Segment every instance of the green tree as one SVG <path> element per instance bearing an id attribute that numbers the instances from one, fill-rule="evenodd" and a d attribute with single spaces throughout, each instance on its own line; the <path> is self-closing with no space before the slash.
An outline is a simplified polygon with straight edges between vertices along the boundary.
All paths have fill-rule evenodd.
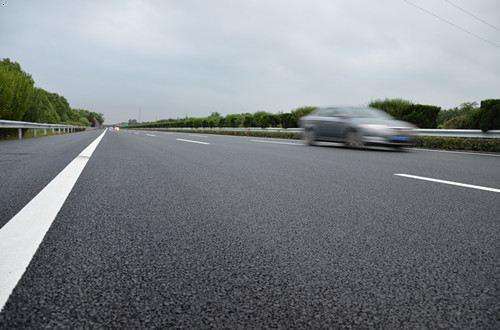
<path id="1" fill-rule="evenodd" d="M 59 116 L 62 122 L 67 122 L 71 121 L 71 109 L 68 102 L 64 97 L 59 95 L 56 93 L 48 93 L 48 96 L 49 100 L 55 109 Z"/>
<path id="2" fill-rule="evenodd" d="M 490 99 L 481 101 L 481 116 L 479 122 L 479 128 L 485 132 L 489 130 L 496 129 L 500 129 L 500 99 Z"/>
<path id="3" fill-rule="evenodd" d="M 222 118 L 218 112 L 213 112 L 207 119 L 206 117 L 206 122 L 208 127 L 219 127 Z"/>
<path id="4" fill-rule="evenodd" d="M 35 122 L 48 123 L 57 123 L 61 122 L 60 118 L 57 112 L 50 101 L 49 102 L 48 93 L 46 91 L 40 88 L 35 88 L 33 97 L 27 112 L 24 114 L 23 121 Z"/>
<path id="5" fill-rule="evenodd" d="M 293 127 L 298 127 L 300 118 L 310 114 L 311 113 L 317 109 L 317 107 L 311 106 L 306 106 L 295 109 L 291 113 L 293 122 L 291 123 Z"/>
<path id="6" fill-rule="evenodd" d="M 249 113 L 243 113 L 245 114 L 241 114 L 241 121 L 239 126 L 244 127 L 255 127 L 255 124 L 253 114 Z"/>
<path id="7" fill-rule="evenodd" d="M 32 101 L 34 90 L 34 82 L 31 76 L 22 70 L 20 65 L 16 62 L 12 62 L 7 58 L 0 61 L 0 119 L 13 120 L 22 120 L 25 114 L 28 110 Z"/>
<path id="8" fill-rule="evenodd" d="M 224 122 L 224 126 L 227 127 L 238 127 L 240 124 L 242 120 L 242 119 L 240 114 L 229 114 L 225 117 Z"/>
<path id="9" fill-rule="evenodd" d="M 445 127 L 447 122 L 450 122 L 446 125 L 449 126 L 455 118 L 459 117 L 466 118 L 479 109 L 477 102 L 465 102 L 454 108 L 453 109 L 443 110 L 438 114 L 437 123 L 438 127 Z M 452 128 L 463 128 L 461 127 L 449 127 Z"/>
<path id="10" fill-rule="evenodd" d="M 263 111 L 260 111 L 253 114 L 253 120 L 255 124 L 255 126 L 259 127 L 264 128 L 271 126 L 271 114 L 268 113 Z"/>
<path id="11" fill-rule="evenodd" d="M 276 116 L 278 116 L 278 120 L 279 126 L 281 126 L 283 128 L 291 128 L 297 125 L 297 120 L 295 116 L 291 113 L 281 113 Z"/>

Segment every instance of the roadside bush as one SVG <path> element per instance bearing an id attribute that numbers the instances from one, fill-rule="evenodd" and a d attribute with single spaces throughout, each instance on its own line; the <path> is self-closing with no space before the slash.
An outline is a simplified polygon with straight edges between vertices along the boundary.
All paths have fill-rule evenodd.
<path id="1" fill-rule="evenodd" d="M 463 103 L 458 107 L 447 110 L 442 110 L 437 106 L 418 104 L 402 99 L 386 99 L 372 101 L 369 106 L 385 111 L 397 119 L 410 122 L 421 128 L 473 129 L 480 129 L 484 131 L 492 129 L 500 129 L 500 100 L 483 100 L 479 108 L 476 102 Z M 295 109 L 290 112 L 275 114 L 263 111 L 253 113 L 229 114 L 224 117 L 216 112 L 207 117 L 191 117 L 163 120 L 138 124 L 131 122 L 129 126 L 138 128 L 167 127 L 165 128 L 182 127 L 202 128 L 207 127 L 278 127 L 287 128 L 298 127 L 300 118 L 311 113 L 317 107 L 308 106 Z"/>
<path id="2" fill-rule="evenodd" d="M 481 101 L 480 111 L 479 128 L 485 132 L 489 130 L 496 129 L 500 129 L 500 99 L 490 99 Z"/>
<path id="3" fill-rule="evenodd" d="M 299 125 L 299 123 L 298 123 L 301 117 L 308 115 L 317 109 L 317 107 L 311 106 L 304 106 L 306 107 L 301 107 L 296 109 L 291 112 L 292 113 L 293 123 L 294 126 L 292 127 L 298 127 Z"/>
<path id="4" fill-rule="evenodd" d="M 414 104 L 410 106 L 408 114 L 403 116 L 402 120 L 410 122 L 421 128 L 437 128 L 437 117 L 441 109 L 440 107 L 429 105 Z"/>
<path id="5" fill-rule="evenodd" d="M 261 111 L 253 114 L 253 120 L 257 128 L 258 127 L 265 128 L 271 126 L 272 119 L 272 115 L 266 112 L 262 111 Z"/>
<path id="6" fill-rule="evenodd" d="M 277 115 L 278 119 L 278 125 L 282 127 L 283 128 L 292 128 L 297 126 L 297 118 L 291 113 L 281 113 Z"/>
<path id="7" fill-rule="evenodd" d="M 446 137 L 424 136 L 417 136 L 416 139 L 416 147 L 426 148 L 433 149 L 456 150 L 480 151 L 487 152 L 500 152 L 500 141 L 497 139 L 466 138 L 456 137 Z"/>
<path id="8" fill-rule="evenodd" d="M 370 102 L 369 106 L 386 112 L 395 118 L 400 119 L 408 113 L 410 107 L 413 103 L 410 101 L 399 98 L 389 99 L 387 98 L 382 100 L 377 100 Z"/>
<path id="9" fill-rule="evenodd" d="M 477 102 L 465 102 L 456 107 L 452 109 L 444 110 L 440 111 L 437 120 L 438 128 L 467 128 L 472 125 L 470 117 L 479 109 Z M 461 119 L 455 119 L 459 117 Z"/>
<path id="10" fill-rule="evenodd" d="M 442 125 L 441 124 L 441 128 L 446 129 L 466 129 L 470 128 L 471 124 L 471 122 L 468 116 L 466 115 L 461 115 L 456 117 L 455 117 L 448 120 Z"/>
<path id="11" fill-rule="evenodd" d="M 414 104 L 412 102 L 402 99 L 386 99 L 384 100 L 378 100 L 372 101 L 369 105 L 374 108 L 382 110 L 388 113 L 395 118 L 401 120 L 409 122 L 420 128 L 436 128 L 438 115 L 441 109 L 440 107 L 430 105 Z"/>
<path id="12" fill-rule="evenodd" d="M 492 100 L 482 100 L 479 108 L 475 102 L 471 103 L 463 103 L 457 108 L 440 112 L 440 119 L 438 120 L 443 121 L 442 128 L 451 129 L 480 129 L 485 132 L 494 129 L 500 129 L 500 100 L 490 99 Z"/>
<path id="13" fill-rule="evenodd" d="M 228 114 L 225 118 L 224 123 L 224 127 L 237 127 L 240 125 L 241 121 L 241 115 L 239 114 Z"/>

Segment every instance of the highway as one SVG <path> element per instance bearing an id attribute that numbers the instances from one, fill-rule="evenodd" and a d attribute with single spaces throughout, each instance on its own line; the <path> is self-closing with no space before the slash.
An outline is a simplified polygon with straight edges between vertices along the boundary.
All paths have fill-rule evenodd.
<path id="1" fill-rule="evenodd" d="M 300 141 L 168 132 L 99 130 L 17 141 L 0 141 L 0 280 L 0 328 L 89 327 L 149 328 L 154 327 L 218 328 L 265 327 L 298 328 L 376 327 L 381 328 L 498 328 L 500 261 L 500 155 L 416 150 L 401 152 L 382 150 L 354 150 L 326 144 L 312 147 L 303 145 Z"/>

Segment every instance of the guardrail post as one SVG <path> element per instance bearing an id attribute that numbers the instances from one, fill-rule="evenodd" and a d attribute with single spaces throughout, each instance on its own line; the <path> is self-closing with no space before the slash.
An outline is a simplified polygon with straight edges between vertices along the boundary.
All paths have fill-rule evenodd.
<path id="1" fill-rule="evenodd" d="M 47 129 L 45 127 L 44 131 L 44 135 L 47 135 Z"/>
<path id="2" fill-rule="evenodd" d="M 18 128 L 18 139 L 21 140 L 23 135 L 22 128 Z"/>
<path id="3" fill-rule="evenodd" d="M 37 131 L 36 127 L 34 130 L 33 128 L 33 137 L 36 137 Z"/>

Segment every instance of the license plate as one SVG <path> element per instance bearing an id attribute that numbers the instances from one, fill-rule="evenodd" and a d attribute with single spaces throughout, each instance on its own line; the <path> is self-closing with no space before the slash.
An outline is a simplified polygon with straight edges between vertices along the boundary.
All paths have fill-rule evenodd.
<path id="1" fill-rule="evenodd" d="M 393 136 L 392 139 L 393 141 L 404 142 L 409 141 L 409 137 L 407 136 Z"/>

